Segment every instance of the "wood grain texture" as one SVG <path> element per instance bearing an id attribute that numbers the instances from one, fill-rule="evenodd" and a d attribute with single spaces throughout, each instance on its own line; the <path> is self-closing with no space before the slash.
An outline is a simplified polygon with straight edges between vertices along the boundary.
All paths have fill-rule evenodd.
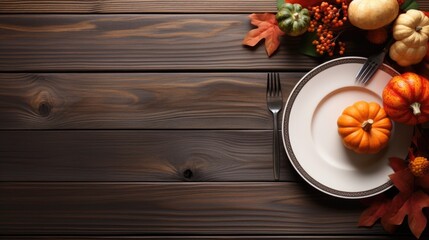
<path id="1" fill-rule="evenodd" d="M 184 15 L 172 14 L 137 15 L 133 14 L 121 15 L 60 15 L 56 14 L 46 15 L 0 15 L 0 71 L 121 71 L 196 70 L 202 71 L 237 70 L 245 70 L 258 71 L 275 70 L 284 71 L 289 69 L 306 71 L 317 65 L 320 61 L 299 53 L 300 38 L 282 38 L 282 46 L 274 56 L 268 58 L 262 45 L 257 48 L 250 48 L 243 46 L 241 42 L 248 31 L 253 28 L 250 24 L 246 14 L 188 14 Z"/>
<path id="2" fill-rule="evenodd" d="M 250 235 L 242 236 L 175 236 L 81 236 L 77 237 L 59 236 L 7 236 L 8 239 L 13 240 L 27 240 L 31 239 L 38 240 L 103 240 L 152 240 L 175 239 L 187 239 L 210 240 L 412 240 L 411 236 L 396 234 L 394 236 L 384 235 L 366 235 L 358 236 L 360 235 L 352 236 L 331 235 L 319 236 L 301 236 L 303 235 L 295 236 L 288 235 L 272 236 L 248 236 Z"/>
<path id="3" fill-rule="evenodd" d="M 253 28 L 247 17 L 249 13 L 275 11 L 275 2 L 266 0 L 208 1 L 182 0 L 167 3 L 153 0 L 67 0 L 51 1 L 1 0 L 0 5 L 0 239 L 94 240 L 99 239 L 208 239 L 371 240 L 412 240 L 409 231 L 402 229 L 393 236 L 386 234 L 378 223 L 373 229 L 357 228 L 357 220 L 363 208 L 359 201 L 336 199 L 319 192 L 304 182 L 291 167 L 283 151 L 280 182 L 273 182 L 271 151 L 272 143 L 271 118 L 266 110 L 265 95 L 265 71 L 282 71 L 285 98 L 301 76 L 324 60 L 307 57 L 298 52 L 301 38 L 282 38 L 282 45 L 276 54 L 268 59 L 262 44 L 255 48 L 243 47 L 241 42 L 246 33 Z M 429 10 L 429 0 L 420 1 L 421 8 Z M 423 73 L 428 75 L 427 66 L 420 66 Z M 429 239 L 426 233 L 421 239 Z"/>
<path id="4" fill-rule="evenodd" d="M 169 3 L 168 4 L 162 1 L 152 0 L 129 0 L 127 1 L 115 0 L 59 0 L 54 1 L 48 0 L 26 1 L 20 0 L 4 0 L 0 2 L 0 13 L 153 13 L 216 13 L 220 12 L 224 13 L 239 12 L 243 13 L 260 12 L 272 12 L 276 11 L 275 1 L 267 0 L 208 0 L 204 1 L 194 0 L 180 0 Z M 429 1 L 425 0 L 418 0 L 421 9 L 429 9 Z"/>
<path id="5" fill-rule="evenodd" d="M 255 235 L 287 235 L 380 234 L 385 234 L 378 224 L 371 229 L 357 227 L 357 220 L 363 208 L 357 201 L 334 199 L 302 184 L 274 182 L 267 183 L 113 183 L 0 183 L 0 233 L 7 235 L 17 234 L 26 235 L 31 234 L 66 235 L 77 234 L 81 235 L 94 234 L 101 235 L 112 234 L 187 235 L 220 235 L 238 234 Z"/>
<path id="6" fill-rule="evenodd" d="M 0 181 L 273 181 L 272 150 L 272 131 L 210 131 L 198 130 L 117 131 L 0 131 Z M 281 158 L 281 180 L 286 181 L 298 179 L 283 151 Z"/>
<path id="7" fill-rule="evenodd" d="M 272 117 L 267 110 L 266 99 L 266 73 L 158 73 L 136 74 L 128 73 L 106 74 L 8 74 L 2 73 L 0 77 L 0 129 L 267 129 L 272 129 Z M 285 73 L 281 74 L 284 102 L 294 86 L 304 73 Z"/>
<path id="8" fill-rule="evenodd" d="M 217 1 L 213 0 L 200 1 L 196 0 L 180 0 L 167 3 L 162 1 L 150 0 L 130 0 L 126 1 L 114 0 L 59 0 L 55 1 L 45 0 L 32 1 L 12 0 L 4 0 L 0 2 L 0 13 L 90 13 L 150 13 L 154 12 L 188 13 L 213 13 L 220 12 L 224 13 L 239 12 L 244 13 L 255 12 L 275 11 L 276 7 L 272 1 L 264 0 L 237 0 L 233 1 L 229 0 L 221 0 Z"/>

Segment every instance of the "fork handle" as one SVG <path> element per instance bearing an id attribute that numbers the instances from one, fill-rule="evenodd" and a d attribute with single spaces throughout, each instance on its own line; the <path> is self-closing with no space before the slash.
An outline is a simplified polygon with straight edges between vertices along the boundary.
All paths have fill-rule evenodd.
<path id="1" fill-rule="evenodd" d="M 277 112 L 276 112 L 274 113 L 273 114 L 273 163 L 274 175 L 274 179 L 275 181 L 279 181 L 280 175 L 280 159 L 279 153 L 280 153 L 279 149 L 279 145 L 278 130 Z"/>

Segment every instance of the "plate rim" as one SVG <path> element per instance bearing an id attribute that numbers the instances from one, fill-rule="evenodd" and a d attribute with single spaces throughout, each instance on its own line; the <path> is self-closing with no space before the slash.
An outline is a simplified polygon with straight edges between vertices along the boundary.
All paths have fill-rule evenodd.
<path id="1" fill-rule="evenodd" d="M 376 195 L 390 189 L 393 185 L 390 179 L 385 183 L 377 187 L 362 191 L 354 191 L 356 192 L 338 190 L 325 185 L 314 179 L 301 165 L 295 155 L 290 143 L 288 131 L 286 125 L 287 125 L 290 114 L 289 114 L 295 100 L 304 86 L 316 75 L 328 68 L 342 64 L 349 63 L 359 63 L 363 64 L 367 59 L 366 57 L 354 56 L 349 56 L 345 57 L 340 57 L 325 62 L 315 67 L 303 76 L 296 84 L 290 93 L 284 107 L 282 119 L 282 140 L 284 148 L 289 160 L 296 171 L 305 181 L 318 190 L 332 196 L 341 198 L 352 199 L 357 199 L 369 197 Z M 380 69 L 393 76 L 401 74 L 390 66 L 383 63 L 380 67 Z"/>

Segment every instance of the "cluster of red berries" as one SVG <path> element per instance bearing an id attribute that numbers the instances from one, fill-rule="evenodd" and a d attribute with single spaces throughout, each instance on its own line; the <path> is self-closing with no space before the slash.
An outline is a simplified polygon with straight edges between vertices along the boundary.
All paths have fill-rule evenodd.
<path id="1" fill-rule="evenodd" d="M 311 14 L 311 20 L 310 25 L 308 29 L 309 32 L 316 32 L 318 38 L 312 42 L 316 47 L 317 52 L 322 55 L 326 53 L 330 56 L 334 56 L 334 51 L 337 50 L 340 55 L 344 54 L 345 48 L 345 43 L 336 41 L 339 35 L 335 36 L 334 29 L 338 28 L 344 25 L 347 20 L 347 13 L 349 1 L 347 0 L 333 0 L 329 2 L 324 1 L 319 6 L 314 6 L 309 9 Z"/>

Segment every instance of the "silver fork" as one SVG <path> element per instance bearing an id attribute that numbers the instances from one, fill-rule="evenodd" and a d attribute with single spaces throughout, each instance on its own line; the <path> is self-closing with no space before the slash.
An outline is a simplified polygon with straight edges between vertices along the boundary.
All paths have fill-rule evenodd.
<path id="1" fill-rule="evenodd" d="M 391 43 L 392 43 L 392 39 L 383 49 L 381 52 L 376 54 L 369 57 L 360 70 L 357 75 L 355 79 L 355 84 L 365 85 L 373 76 L 383 62 L 386 54 L 387 53 Z"/>
<path id="2" fill-rule="evenodd" d="M 282 108 L 283 104 L 282 94 L 281 89 L 280 78 L 278 73 L 269 73 L 267 76 L 267 91 L 266 89 L 267 105 L 269 110 L 273 116 L 273 157 L 274 177 L 275 181 L 279 181 L 280 171 L 280 150 L 278 134 L 278 114 Z"/>

